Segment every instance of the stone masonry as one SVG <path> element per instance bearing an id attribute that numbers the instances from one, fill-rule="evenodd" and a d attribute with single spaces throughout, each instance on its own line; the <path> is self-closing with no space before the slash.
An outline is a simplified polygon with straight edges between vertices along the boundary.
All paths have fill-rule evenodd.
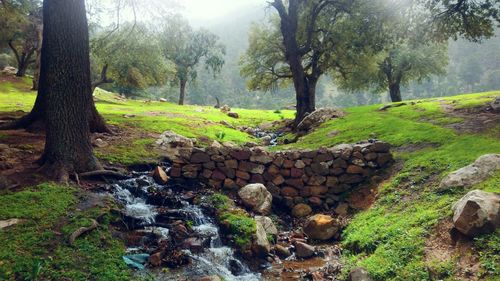
<path id="1" fill-rule="evenodd" d="M 251 183 L 263 183 L 274 198 L 273 202 L 282 202 L 291 209 L 298 204 L 305 203 L 312 206 L 331 206 L 341 194 L 354 188 L 361 183 L 371 179 L 378 171 L 393 162 L 393 158 L 389 151 L 389 143 L 372 140 L 352 145 L 343 144 L 330 148 L 324 148 L 317 150 L 298 150 L 278 152 L 269 152 L 260 147 L 250 148 L 243 148 L 232 145 L 222 145 L 216 142 L 211 146 L 204 148 L 180 148 L 175 159 L 171 159 L 173 164 L 168 174 L 173 178 L 200 179 L 206 182 L 210 187 L 236 191 L 240 188 Z"/>

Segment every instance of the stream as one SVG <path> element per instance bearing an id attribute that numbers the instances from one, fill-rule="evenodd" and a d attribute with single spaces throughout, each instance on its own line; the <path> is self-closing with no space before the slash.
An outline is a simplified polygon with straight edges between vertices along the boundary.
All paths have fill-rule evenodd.
<path id="1" fill-rule="evenodd" d="M 235 251 L 223 243 L 219 229 L 214 219 L 206 214 L 201 207 L 192 203 L 193 193 L 193 187 L 187 187 L 179 185 L 158 185 L 148 173 L 134 173 L 133 178 L 116 182 L 110 185 L 109 191 L 115 199 L 125 206 L 122 211 L 132 236 L 139 235 L 136 245 L 128 245 L 127 258 L 148 257 L 161 249 L 169 252 L 173 248 L 177 249 L 171 254 L 186 262 L 175 266 L 169 266 L 169 270 L 163 270 L 164 265 L 154 268 L 150 268 L 146 265 L 145 269 L 136 271 L 138 275 L 145 275 L 154 280 L 196 280 L 202 278 L 213 278 L 217 280 L 216 276 L 226 281 L 245 281 L 262 280 L 261 274 L 252 272 L 246 264 L 236 257 Z M 138 264 L 136 268 L 140 268 L 146 264 L 146 260 Z M 189 234 L 181 236 L 187 229 Z"/>

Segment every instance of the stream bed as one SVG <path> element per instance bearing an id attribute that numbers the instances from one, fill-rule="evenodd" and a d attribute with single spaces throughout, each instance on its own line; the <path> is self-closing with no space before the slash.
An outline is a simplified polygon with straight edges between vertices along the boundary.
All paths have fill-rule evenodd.
<path id="1" fill-rule="evenodd" d="M 238 258 L 234 250 L 223 243 L 220 231 L 214 219 L 206 214 L 201 207 L 193 203 L 195 186 L 169 185 L 164 186 L 156 183 L 149 173 L 134 173 L 133 178 L 115 182 L 108 186 L 108 191 L 117 201 L 123 205 L 122 215 L 127 226 L 127 254 L 123 259 L 132 267 L 138 268 L 137 275 L 145 275 L 154 280 L 197 280 L 203 278 L 203 280 L 252 281 L 263 279 L 259 273 L 252 272 L 247 265 Z"/>

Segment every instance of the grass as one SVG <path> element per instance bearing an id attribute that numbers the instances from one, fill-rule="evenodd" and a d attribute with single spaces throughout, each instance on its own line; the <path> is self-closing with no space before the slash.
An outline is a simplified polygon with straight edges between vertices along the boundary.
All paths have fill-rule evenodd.
<path id="1" fill-rule="evenodd" d="M 92 232 L 77 239 L 73 247 L 68 244 L 67 239 L 71 233 L 81 226 L 89 225 L 89 218 L 94 218 L 106 211 L 96 207 L 83 212 L 74 208 L 80 194 L 74 187 L 45 183 L 16 193 L 8 193 L 0 195 L 0 220 L 14 218 L 22 219 L 21 223 L 7 228 L 0 231 L 0 240 L 3 244 L 0 248 L 0 280 L 89 280 L 98 275 L 101 280 L 130 280 L 130 273 L 121 260 L 121 256 L 124 252 L 124 247 L 121 242 L 112 238 L 108 224 L 110 217 L 104 216 L 100 221 L 100 227 Z"/>
<path id="2" fill-rule="evenodd" d="M 343 232 L 342 244 L 345 249 L 344 259 L 346 263 L 345 274 L 354 266 L 364 266 L 376 280 L 430 280 L 429 270 L 444 266 L 443 272 L 454 272 L 449 267 L 452 262 L 445 262 L 446 266 L 426 263 L 424 259 L 424 247 L 426 239 L 439 220 L 451 216 L 451 205 L 469 190 L 452 190 L 442 194 L 434 191 L 440 180 L 448 173 L 469 164 L 483 154 L 500 152 L 500 141 L 489 133 L 472 135 L 458 134 L 442 125 L 456 123 L 459 119 L 447 116 L 442 109 L 438 100 L 424 100 L 411 105 L 394 108 L 382 112 L 377 110 L 381 105 L 348 108 L 346 117 L 327 122 L 316 131 L 299 139 L 296 143 L 275 148 L 317 148 L 322 146 L 329 147 L 341 143 L 351 143 L 375 137 L 389 142 L 395 148 L 400 148 L 395 156 L 400 161 L 405 162 L 402 170 L 379 189 L 379 199 L 373 207 L 356 215 Z M 492 265 L 499 260 L 493 257 L 491 249 L 499 249 L 499 241 L 490 235 L 480 239 L 483 244 L 487 244 L 482 255 L 483 278 L 498 278 L 498 269 L 492 270 Z M 446 101 L 456 100 L 454 104 L 469 105 L 483 104 L 500 95 L 499 91 L 450 97 Z M 474 188 L 499 193 L 499 172 Z M 410 144 L 423 147 L 413 153 L 403 148 Z M 335 137 L 324 137 L 333 131 L 340 131 Z M 474 102 L 477 96 L 481 102 Z"/>
<path id="3" fill-rule="evenodd" d="M 148 102 L 139 100 L 124 100 L 111 93 L 98 89 L 93 93 L 97 109 L 109 124 L 116 125 L 124 131 L 135 131 L 138 135 L 157 134 L 170 130 L 186 137 L 199 139 L 201 144 L 207 144 L 214 140 L 229 141 L 239 144 L 243 144 L 247 142 L 259 142 L 255 137 L 236 129 L 240 126 L 257 126 L 263 123 L 294 117 L 294 112 L 289 110 L 282 110 L 277 113 L 269 110 L 232 109 L 241 116 L 237 119 L 229 117 L 219 110 L 212 107 L 204 106 L 179 105 L 152 101 Z M 21 110 L 27 112 L 31 109 L 36 97 L 36 93 L 29 90 L 30 82 L 25 79 L 19 79 L 15 81 L 0 83 L 0 112 L 15 112 Z M 151 139 L 143 139 L 121 145 L 97 149 L 99 158 L 124 164 L 135 164 L 142 163 L 152 157 Z M 222 124 L 221 121 L 229 124 L 232 128 Z"/>

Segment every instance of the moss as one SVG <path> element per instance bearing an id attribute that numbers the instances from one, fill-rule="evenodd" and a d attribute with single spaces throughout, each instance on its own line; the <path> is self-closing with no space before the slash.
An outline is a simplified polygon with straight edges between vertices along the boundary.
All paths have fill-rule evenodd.
<path id="1" fill-rule="evenodd" d="M 18 192 L 3 194 L 0 198 L 0 219 L 18 218 L 23 220 L 22 223 L 9 227 L 0 231 L 0 240 L 3 244 L 0 248 L 0 280 L 33 280 L 37 278 L 41 280 L 88 280 L 98 276 L 103 280 L 130 280 L 130 273 L 121 260 L 121 256 L 124 252 L 124 246 L 120 241 L 113 239 L 108 224 L 109 220 L 104 216 L 98 229 L 77 239 L 74 247 L 69 246 L 67 239 L 70 234 L 79 227 L 88 225 L 91 218 L 95 218 L 107 210 L 93 208 L 86 211 L 80 211 L 74 207 L 78 200 L 79 191 L 70 186 L 47 183 Z"/>
<path id="2" fill-rule="evenodd" d="M 218 220 L 222 226 L 233 238 L 235 245 L 241 249 L 245 249 L 249 247 L 253 241 L 256 230 L 256 224 L 253 218 L 248 215 L 244 210 L 237 208 L 232 200 L 224 194 L 216 193 L 206 198 L 206 202 L 215 208 Z"/>
<path id="3" fill-rule="evenodd" d="M 500 277 L 500 232 L 498 229 L 495 233 L 484 235 L 474 239 L 474 245 L 479 253 L 480 261 L 482 268 L 481 277 L 491 277 L 491 279 Z"/>
<path id="4" fill-rule="evenodd" d="M 95 151 L 96 156 L 101 159 L 109 161 L 113 163 L 119 163 L 123 165 L 143 164 L 146 163 L 156 162 L 160 155 L 153 147 L 154 139 L 148 138 L 144 139 L 135 140 L 130 143 L 126 144 L 120 144 L 112 146 L 108 146 L 103 148 L 97 148 Z"/>

